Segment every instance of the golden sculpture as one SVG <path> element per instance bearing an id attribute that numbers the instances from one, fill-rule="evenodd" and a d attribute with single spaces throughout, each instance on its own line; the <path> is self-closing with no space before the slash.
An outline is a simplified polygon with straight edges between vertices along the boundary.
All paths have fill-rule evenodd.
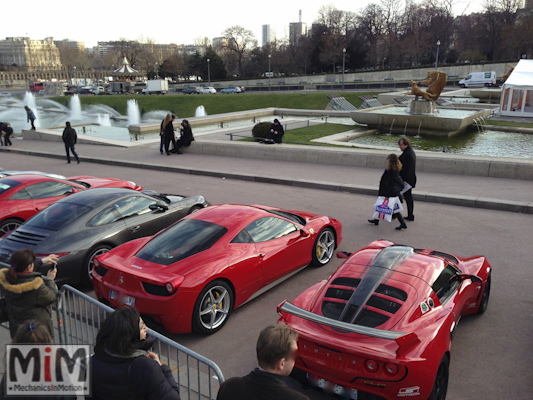
<path id="1" fill-rule="evenodd" d="M 429 101 L 436 101 L 439 97 L 441 93 L 446 85 L 447 79 L 447 74 L 442 71 L 432 70 L 427 73 L 427 79 L 420 83 L 421 86 L 427 86 L 427 89 L 425 90 L 420 89 L 418 85 L 415 81 L 411 81 L 411 92 L 407 94 L 415 95 L 416 98 L 421 97 Z"/>

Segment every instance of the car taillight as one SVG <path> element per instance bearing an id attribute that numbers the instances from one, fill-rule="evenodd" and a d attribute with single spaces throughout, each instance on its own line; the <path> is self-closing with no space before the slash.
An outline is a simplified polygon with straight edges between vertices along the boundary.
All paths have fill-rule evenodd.
<path id="1" fill-rule="evenodd" d="M 176 277 L 165 284 L 165 288 L 168 293 L 172 293 L 180 286 L 184 279 L 184 276 L 178 276 Z"/>
<path id="2" fill-rule="evenodd" d="M 399 369 L 397 365 L 392 363 L 386 363 L 384 367 L 386 373 L 391 376 L 395 376 L 398 373 Z"/>
<path id="3" fill-rule="evenodd" d="M 376 361 L 372 360 L 366 360 L 364 365 L 367 370 L 368 371 L 373 373 L 377 372 L 379 368 L 379 364 Z"/>

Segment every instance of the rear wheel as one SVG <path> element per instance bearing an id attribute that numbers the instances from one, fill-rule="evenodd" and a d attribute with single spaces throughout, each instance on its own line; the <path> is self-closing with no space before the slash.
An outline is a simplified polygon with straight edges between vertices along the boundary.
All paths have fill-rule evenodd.
<path id="1" fill-rule="evenodd" d="M 449 362 L 448 357 L 446 354 L 442 359 L 439 365 L 434 383 L 431 394 L 428 400 L 445 400 L 447 392 L 449 373 Z"/>
<path id="2" fill-rule="evenodd" d="M 480 303 L 477 313 L 478 314 L 483 314 L 486 310 L 487 309 L 490 296 L 491 284 L 491 274 L 489 274 L 487 278 L 487 280 L 485 286 Z"/>
<path id="3" fill-rule="evenodd" d="M 23 221 L 16 218 L 9 218 L 0 222 L 0 237 L 14 230 L 20 226 L 23 222 Z"/>
<path id="4" fill-rule="evenodd" d="M 198 333 L 205 334 L 211 334 L 217 332 L 226 323 L 233 305 L 233 294 L 229 285 L 225 282 L 221 280 L 215 280 L 206 286 L 199 295 L 194 307 L 193 314 L 193 330 Z"/>
<path id="5" fill-rule="evenodd" d="M 326 264 L 330 261 L 333 256 L 333 253 L 336 247 L 336 243 L 335 236 L 331 228 L 323 228 L 320 232 L 317 238 L 313 247 L 312 262 L 310 263 L 314 266 L 322 266 Z"/>
<path id="6" fill-rule="evenodd" d="M 108 245 L 101 244 L 94 247 L 87 253 L 86 259 L 81 274 L 81 282 L 84 286 L 91 287 L 92 285 L 92 272 L 94 265 L 94 258 L 101 254 L 105 253 L 112 249 L 112 247 Z"/>

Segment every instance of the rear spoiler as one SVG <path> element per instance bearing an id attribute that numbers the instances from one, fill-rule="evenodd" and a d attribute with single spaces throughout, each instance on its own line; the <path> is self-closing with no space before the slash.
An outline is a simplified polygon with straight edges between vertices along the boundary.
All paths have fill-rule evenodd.
<path id="1" fill-rule="evenodd" d="M 372 337 L 389 340 L 395 340 L 400 347 L 397 351 L 398 354 L 412 345 L 419 342 L 417 335 L 413 333 L 408 333 L 384 330 L 357 325 L 336 320 L 320 315 L 308 311 L 296 306 L 286 300 L 278 306 L 278 313 L 282 316 L 281 312 L 284 312 L 307 320 L 313 322 L 331 327 L 337 329 L 348 332 L 356 333 Z"/>

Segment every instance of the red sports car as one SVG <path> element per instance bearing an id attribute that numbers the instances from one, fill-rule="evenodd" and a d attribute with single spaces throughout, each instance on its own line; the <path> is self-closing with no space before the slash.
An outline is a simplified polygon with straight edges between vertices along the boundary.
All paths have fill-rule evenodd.
<path id="1" fill-rule="evenodd" d="M 464 258 L 433 250 L 417 249 L 380 239 L 351 255 L 338 253 L 338 257 L 349 257 L 328 280 L 316 284 L 299 295 L 292 304 L 285 301 L 277 307 L 283 321 L 299 333 L 295 374 L 312 384 L 350 399 L 404 399 L 409 398 L 442 400 L 446 397 L 452 335 L 461 317 L 468 314 L 482 314 L 487 308 L 490 292 L 492 267 L 483 256 Z"/>
<path id="2" fill-rule="evenodd" d="M 126 188 L 141 191 L 142 187 L 130 181 L 126 181 L 113 178 L 99 178 L 91 176 L 75 176 L 64 179 L 56 178 L 50 175 L 17 174 L 0 178 L 0 237 L 15 229 L 32 216 L 58 200 L 71 194 L 88 189 L 105 187 L 120 188 Z"/>
<path id="3" fill-rule="evenodd" d="M 194 331 L 204 334 L 210 334 L 219 330 L 226 322 L 232 309 L 242 305 L 310 264 L 321 266 L 329 262 L 337 245 L 342 239 L 342 225 L 336 219 L 304 212 L 287 210 L 264 206 L 232 205 L 216 205 L 198 211 L 184 218 L 154 236 L 128 242 L 95 259 L 93 274 L 94 289 L 98 299 L 114 307 L 126 305 L 137 308 L 142 314 L 150 316 L 162 323 L 169 332 L 182 333 Z"/>

